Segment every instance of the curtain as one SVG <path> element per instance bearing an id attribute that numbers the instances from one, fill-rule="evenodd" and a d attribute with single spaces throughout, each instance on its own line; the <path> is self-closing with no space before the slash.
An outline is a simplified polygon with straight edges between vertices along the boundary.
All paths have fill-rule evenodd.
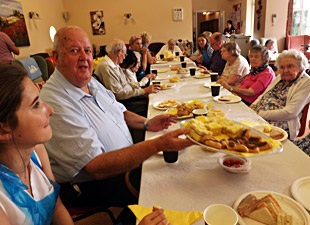
<path id="1" fill-rule="evenodd" d="M 292 30 L 293 16 L 293 0 L 289 0 L 288 5 L 288 10 L 287 21 L 286 34 L 287 36 L 292 34 Z"/>

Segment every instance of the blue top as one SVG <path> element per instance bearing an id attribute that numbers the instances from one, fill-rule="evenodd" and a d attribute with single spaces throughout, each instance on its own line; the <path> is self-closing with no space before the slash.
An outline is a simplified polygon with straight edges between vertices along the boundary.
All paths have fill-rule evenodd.
<path id="1" fill-rule="evenodd" d="M 63 183 L 66 182 L 81 182 L 88 181 L 93 179 L 83 168 L 94 158 L 102 153 L 127 147 L 133 144 L 131 135 L 124 119 L 124 113 L 126 109 L 122 104 L 116 101 L 114 94 L 99 83 L 99 82 L 92 78 L 88 85 L 88 87 L 92 95 L 87 94 L 79 88 L 73 85 L 56 69 L 53 74 L 40 92 L 40 98 L 52 106 L 55 114 L 51 117 L 50 122 L 53 132 L 52 140 L 45 144 L 50 158 L 51 166 L 57 182 Z"/>
<path id="2" fill-rule="evenodd" d="M 51 223 L 55 207 L 59 192 L 59 185 L 53 181 L 49 180 L 53 187 L 53 191 L 42 199 L 37 201 L 30 195 L 25 191 L 29 189 L 20 179 L 16 174 L 3 164 L 0 164 L 0 179 L 4 188 L 12 202 L 26 215 L 27 219 L 35 225 L 50 225 Z M 33 151 L 31 159 L 42 171 L 42 168 L 38 161 L 34 152 Z M 31 182 L 31 185 L 35 185 L 35 183 Z M 34 178 L 30 179 L 33 180 Z"/>

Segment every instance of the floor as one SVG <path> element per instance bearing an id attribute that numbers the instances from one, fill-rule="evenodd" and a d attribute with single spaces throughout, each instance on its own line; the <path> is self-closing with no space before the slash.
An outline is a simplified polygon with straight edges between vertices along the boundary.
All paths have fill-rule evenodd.
<path id="1" fill-rule="evenodd" d="M 110 218 L 107 213 L 101 212 L 103 213 L 98 213 L 84 219 L 78 221 L 73 224 L 77 225 L 113 225 L 110 219 Z M 116 218 L 122 210 L 122 208 L 112 207 L 110 209 L 114 215 Z"/>

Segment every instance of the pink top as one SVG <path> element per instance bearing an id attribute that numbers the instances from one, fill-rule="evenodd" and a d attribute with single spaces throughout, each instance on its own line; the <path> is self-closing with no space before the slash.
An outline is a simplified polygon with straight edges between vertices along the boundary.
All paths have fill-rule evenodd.
<path id="1" fill-rule="evenodd" d="M 16 45 L 14 43 L 7 34 L 3 32 L 0 32 L 0 63 L 10 63 L 13 59 L 13 55 L 12 57 L 11 51 L 10 49 Z"/>
<path id="2" fill-rule="evenodd" d="M 245 78 L 240 84 L 239 88 L 243 89 L 247 89 L 252 88 L 255 92 L 256 94 L 252 96 L 248 96 L 238 95 L 246 101 L 250 103 L 253 103 L 264 91 L 275 78 L 275 74 L 273 70 L 268 66 L 264 71 L 254 76 L 253 76 L 249 73 Z"/>

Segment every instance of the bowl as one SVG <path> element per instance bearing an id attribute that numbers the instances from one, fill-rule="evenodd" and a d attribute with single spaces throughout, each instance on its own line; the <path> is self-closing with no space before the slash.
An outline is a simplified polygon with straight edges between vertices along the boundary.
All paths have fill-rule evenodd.
<path id="1" fill-rule="evenodd" d="M 240 156 L 224 155 L 220 157 L 219 156 L 218 161 L 219 165 L 223 167 L 226 171 L 233 173 L 247 173 L 250 171 L 251 167 L 251 160 L 247 158 Z"/>
<path id="2" fill-rule="evenodd" d="M 203 216 L 205 223 L 205 224 L 212 225 L 236 225 L 238 222 L 238 216 L 235 210 L 232 208 L 224 204 L 215 204 L 208 206 L 204 211 Z"/>

